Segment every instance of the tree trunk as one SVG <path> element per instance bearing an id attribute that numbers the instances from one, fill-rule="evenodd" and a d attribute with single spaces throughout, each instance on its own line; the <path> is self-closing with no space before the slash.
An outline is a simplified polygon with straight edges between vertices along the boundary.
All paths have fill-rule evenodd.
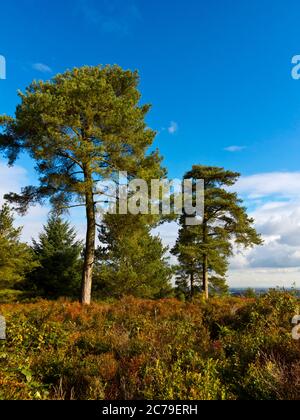
<path id="1" fill-rule="evenodd" d="M 206 255 L 204 255 L 203 260 L 203 290 L 205 294 L 205 299 L 208 300 L 209 298 L 209 290 L 208 273 L 208 259 Z"/>
<path id="2" fill-rule="evenodd" d="M 205 253 L 203 256 L 203 290 L 205 294 L 205 299 L 208 300 L 209 298 L 209 293 L 208 274 L 208 257 Z M 206 245 L 207 245 L 207 222 L 204 218 L 203 223 L 203 244 Z"/>
<path id="3" fill-rule="evenodd" d="M 191 284 L 190 289 L 191 287 L 191 293 L 190 291 L 191 295 L 191 298 L 195 297 L 194 296 L 194 273 L 191 273 Z"/>
<path id="4" fill-rule="evenodd" d="M 87 174 L 85 178 L 88 185 L 86 195 L 86 215 L 87 221 L 86 242 L 84 258 L 84 264 L 82 278 L 82 290 L 81 303 L 85 305 L 90 305 L 91 301 L 92 287 L 92 280 L 94 264 L 95 256 L 96 229 L 96 220 L 94 198 L 91 178 Z"/>

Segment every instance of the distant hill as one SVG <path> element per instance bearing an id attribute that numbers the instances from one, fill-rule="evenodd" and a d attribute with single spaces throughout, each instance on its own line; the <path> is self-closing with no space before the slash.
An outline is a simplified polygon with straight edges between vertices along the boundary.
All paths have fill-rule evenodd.
<path id="1" fill-rule="evenodd" d="M 288 288 L 285 289 L 281 288 L 230 288 L 230 294 L 233 296 L 238 296 L 236 297 L 244 296 L 250 292 L 251 291 L 252 291 L 258 296 L 260 296 L 266 294 L 271 290 L 286 291 L 291 293 L 295 293 L 296 296 L 300 297 L 300 289 L 296 289 Z"/>

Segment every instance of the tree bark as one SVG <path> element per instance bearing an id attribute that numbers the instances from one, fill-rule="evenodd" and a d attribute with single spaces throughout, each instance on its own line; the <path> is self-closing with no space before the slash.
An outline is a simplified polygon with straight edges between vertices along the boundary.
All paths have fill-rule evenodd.
<path id="1" fill-rule="evenodd" d="M 205 294 L 205 299 L 208 300 L 209 298 L 209 289 L 208 272 L 208 257 L 205 255 L 204 254 L 203 261 L 203 290 Z"/>
<path id="2" fill-rule="evenodd" d="M 191 293 L 190 291 L 191 295 L 191 298 L 195 297 L 194 296 L 194 273 L 191 273 L 191 287 L 190 285 L 191 289 Z"/>
<path id="3" fill-rule="evenodd" d="M 208 300 L 209 298 L 209 289 L 208 270 L 208 257 L 205 253 L 203 256 L 203 290 L 205 295 L 205 299 Z M 207 223 L 205 219 L 203 222 L 203 242 L 205 246 L 207 243 Z"/>
<path id="4" fill-rule="evenodd" d="M 94 198 L 92 183 L 92 178 L 87 171 L 85 174 L 85 182 L 87 183 L 86 198 L 86 215 L 87 221 L 86 240 L 86 244 L 84 258 L 84 264 L 82 278 L 82 290 L 81 303 L 85 305 L 90 305 L 91 301 L 92 289 L 92 281 L 95 256 L 96 229 L 96 220 Z"/>

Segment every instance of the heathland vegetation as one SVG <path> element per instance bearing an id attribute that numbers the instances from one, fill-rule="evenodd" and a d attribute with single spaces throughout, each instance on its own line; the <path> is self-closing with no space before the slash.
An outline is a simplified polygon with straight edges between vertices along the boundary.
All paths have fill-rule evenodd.
<path id="1" fill-rule="evenodd" d="M 159 300 L 146 300 L 127 298 L 109 303 L 94 303 L 89 307 L 63 300 L 50 302 L 44 301 L 28 304 L 11 304 L 1 305 L 1 312 L 7 319 L 7 341 L 0 342 L 0 399 L 126 399 L 169 399 L 173 400 L 200 399 L 210 400 L 219 399 L 300 399 L 300 352 L 299 343 L 291 338 L 291 314 L 295 313 L 299 300 L 290 294 L 275 291 L 257 299 L 225 298 L 213 298 L 208 301 L 196 299 L 191 302 L 181 302 L 177 299 Z"/>

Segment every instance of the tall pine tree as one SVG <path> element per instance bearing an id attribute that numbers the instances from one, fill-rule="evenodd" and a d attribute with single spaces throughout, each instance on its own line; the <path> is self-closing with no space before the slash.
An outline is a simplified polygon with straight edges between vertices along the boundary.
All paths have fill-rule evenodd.
<path id="1" fill-rule="evenodd" d="M 236 193 L 229 191 L 229 187 L 233 186 L 237 181 L 240 175 L 234 172 L 227 171 L 222 168 L 197 165 L 185 175 L 185 179 L 204 180 L 205 196 L 203 221 L 200 225 L 186 226 L 186 214 L 180 218 L 180 228 L 178 240 L 172 252 L 178 258 L 180 267 L 179 274 L 181 280 L 190 281 L 191 295 L 200 282 L 207 300 L 209 296 L 209 291 L 218 292 L 226 291 L 226 283 L 225 276 L 228 269 L 228 261 L 233 252 L 234 246 L 252 247 L 263 243 L 253 226 L 254 220 L 248 217 L 246 210 Z"/>
<path id="2" fill-rule="evenodd" d="M 25 151 L 35 160 L 40 182 L 38 186 L 29 186 L 23 189 L 22 194 L 8 194 L 7 199 L 16 204 L 19 211 L 24 214 L 30 204 L 50 199 L 51 203 L 60 210 L 66 209 L 71 206 L 84 206 L 87 222 L 84 261 L 82 273 L 82 288 L 81 299 L 84 304 L 90 304 L 94 263 L 96 234 L 96 211 L 98 202 L 102 200 L 105 193 L 97 188 L 97 181 L 113 177 L 119 171 L 126 171 L 130 177 L 145 178 L 159 178 L 162 174 L 160 167 L 161 160 L 158 153 L 147 153 L 155 138 L 155 132 L 148 128 L 144 120 L 151 106 L 140 104 L 141 95 L 138 89 L 139 77 L 137 72 L 126 71 L 117 66 L 95 67 L 86 66 L 56 76 L 50 81 L 33 82 L 20 97 L 21 101 L 17 108 L 15 117 L 0 116 L 0 149 L 8 157 L 10 165 L 14 163 L 19 152 Z"/>

